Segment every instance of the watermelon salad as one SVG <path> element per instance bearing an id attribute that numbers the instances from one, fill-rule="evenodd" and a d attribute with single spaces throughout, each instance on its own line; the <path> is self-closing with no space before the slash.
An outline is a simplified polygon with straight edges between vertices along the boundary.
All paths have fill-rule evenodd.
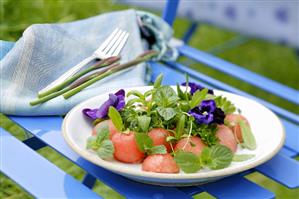
<path id="1" fill-rule="evenodd" d="M 96 109 L 85 108 L 81 112 L 92 122 L 93 128 L 90 136 L 87 140 L 86 148 L 96 153 L 101 158 L 108 161 L 114 159 L 121 162 L 131 164 L 142 164 L 142 170 L 147 172 L 166 173 L 178 173 L 182 171 L 186 173 L 193 173 L 198 172 L 202 169 L 222 169 L 227 167 L 234 161 L 245 161 L 253 157 L 255 154 L 237 154 L 238 145 L 243 148 L 252 150 L 256 149 L 256 143 L 248 121 L 237 107 L 225 97 L 215 95 L 213 90 L 201 86 L 193 82 L 189 82 L 187 77 L 184 84 L 173 87 L 161 84 L 163 76 L 159 75 L 152 88 L 144 93 L 142 93 L 137 90 L 132 90 L 127 93 L 122 89 L 113 94 L 109 94 L 109 98 Z"/>

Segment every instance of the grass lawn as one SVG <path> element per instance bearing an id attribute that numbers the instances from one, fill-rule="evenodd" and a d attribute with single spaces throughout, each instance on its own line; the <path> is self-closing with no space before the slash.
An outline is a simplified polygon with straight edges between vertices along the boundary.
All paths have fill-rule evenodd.
<path id="1" fill-rule="evenodd" d="M 106 12 L 116 10 L 128 9 L 128 6 L 114 4 L 110 1 L 98 0 L 90 0 L 86 1 L 80 0 L 12 0 L 0 0 L 0 34 L 0 40 L 16 41 L 22 34 L 25 28 L 34 23 L 46 23 L 65 22 L 94 16 Z M 294 50 L 290 48 L 281 46 L 256 39 L 250 41 L 230 50 L 218 53 L 216 54 L 224 59 L 237 64 L 294 88 L 299 89 L 298 79 L 299 75 L 299 59 L 295 55 Z M 280 106 L 299 114 L 298 106 L 287 102 L 253 87 L 207 67 L 193 62 L 189 60 L 181 60 L 191 67 L 204 73 L 235 86 L 246 91 Z M 223 43 L 236 36 L 236 34 L 228 31 L 207 25 L 202 25 L 191 40 L 190 45 L 207 51 L 218 45 Z M 299 194 L 299 189 L 290 190 L 258 173 L 254 173 L 247 176 L 247 178 L 276 193 L 277 198 L 296 198 Z M 51 148 L 47 147 L 39 150 L 39 153 L 70 174 L 79 179 L 83 179 L 84 171 L 61 156 Z M 0 174 L 0 198 L 33 198 L 29 194 L 24 191 L 13 182 L 2 174 Z M 10 121 L 5 116 L 0 115 L 1 126 L 11 132 L 20 139 L 24 139 L 24 131 Z M 106 198 L 123 198 L 120 195 L 102 183 L 97 181 L 94 190 Z M 180 19 L 175 22 L 175 37 L 181 37 L 188 23 L 185 19 Z M 197 198 L 211 197 L 204 193 L 195 197 Z"/>

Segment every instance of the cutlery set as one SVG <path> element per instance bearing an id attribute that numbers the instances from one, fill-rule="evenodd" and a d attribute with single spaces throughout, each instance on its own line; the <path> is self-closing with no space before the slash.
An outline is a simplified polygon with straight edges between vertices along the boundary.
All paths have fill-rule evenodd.
<path id="1" fill-rule="evenodd" d="M 70 69 L 63 74 L 57 79 L 44 88 L 38 92 L 38 98 L 30 102 L 30 105 L 33 106 L 40 104 L 62 95 L 66 99 L 67 99 L 80 92 L 80 91 L 114 73 L 134 66 L 138 64 L 149 60 L 154 57 L 158 55 L 158 51 L 150 50 L 146 51 L 138 56 L 134 59 L 122 64 L 119 63 L 120 58 L 119 54 L 124 47 L 129 36 L 129 32 L 116 28 L 109 36 L 99 47 L 92 55 L 86 58 L 75 66 Z M 92 61 L 96 61 L 94 64 L 83 69 L 83 67 L 91 63 Z"/>
<path id="2" fill-rule="evenodd" d="M 104 59 L 115 56 L 119 55 L 119 54 L 125 45 L 127 40 L 129 36 L 128 32 L 118 28 L 116 28 L 109 36 L 99 47 L 92 55 L 86 58 L 63 74 L 57 79 L 41 90 L 39 91 L 39 95 L 41 95 L 46 92 L 50 90 L 56 86 L 62 83 L 66 80 L 70 78 L 80 71 L 83 67 L 90 63 L 91 61 L 100 59 Z"/>

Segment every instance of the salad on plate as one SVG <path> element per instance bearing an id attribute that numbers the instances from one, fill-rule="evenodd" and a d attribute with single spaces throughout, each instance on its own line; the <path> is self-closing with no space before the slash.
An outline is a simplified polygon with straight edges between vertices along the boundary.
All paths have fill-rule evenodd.
<path id="1" fill-rule="evenodd" d="M 230 166 L 232 161 L 238 162 L 247 160 L 254 157 L 254 154 L 238 154 L 238 148 L 240 147 L 252 150 L 256 149 L 256 142 L 248 121 L 237 107 L 226 98 L 220 95 L 216 96 L 212 90 L 191 82 L 186 77 L 186 82 L 181 85 L 177 85 L 176 88 L 161 84 L 163 77 L 161 74 L 156 80 L 152 88 L 144 93 L 136 90 L 132 90 L 127 93 L 122 89 L 113 94 L 109 94 L 109 98 L 96 109 L 85 108 L 81 111 L 90 121 L 93 127 L 90 137 L 86 141 L 86 149 L 94 152 L 102 159 L 109 161 L 114 160 L 130 164 L 142 164 L 141 168 L 143 171 L 159 173 L 178 173 L 182 171 L 186 173 L 193 173 L 200 172 L 201 169 L 222 169 Z"/>

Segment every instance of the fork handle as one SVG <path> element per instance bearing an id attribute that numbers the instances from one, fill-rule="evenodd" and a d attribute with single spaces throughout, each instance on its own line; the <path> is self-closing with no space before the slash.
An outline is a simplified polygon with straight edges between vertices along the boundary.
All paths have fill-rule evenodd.
<path id="1" fill-rule="evenodd" d="M 73 67 L 71 68 L 63 74 L 57 79 L 44 88 L 39 91 L 39 94 L 43 93 L 62 83 L 63 82 L 74 75 L 75 74 L 86 65 L 92 61 L 93 60 L 97 58 L 95 57 L 97 56 L 93 55 L 86 58 L 79 63 Z"/>

